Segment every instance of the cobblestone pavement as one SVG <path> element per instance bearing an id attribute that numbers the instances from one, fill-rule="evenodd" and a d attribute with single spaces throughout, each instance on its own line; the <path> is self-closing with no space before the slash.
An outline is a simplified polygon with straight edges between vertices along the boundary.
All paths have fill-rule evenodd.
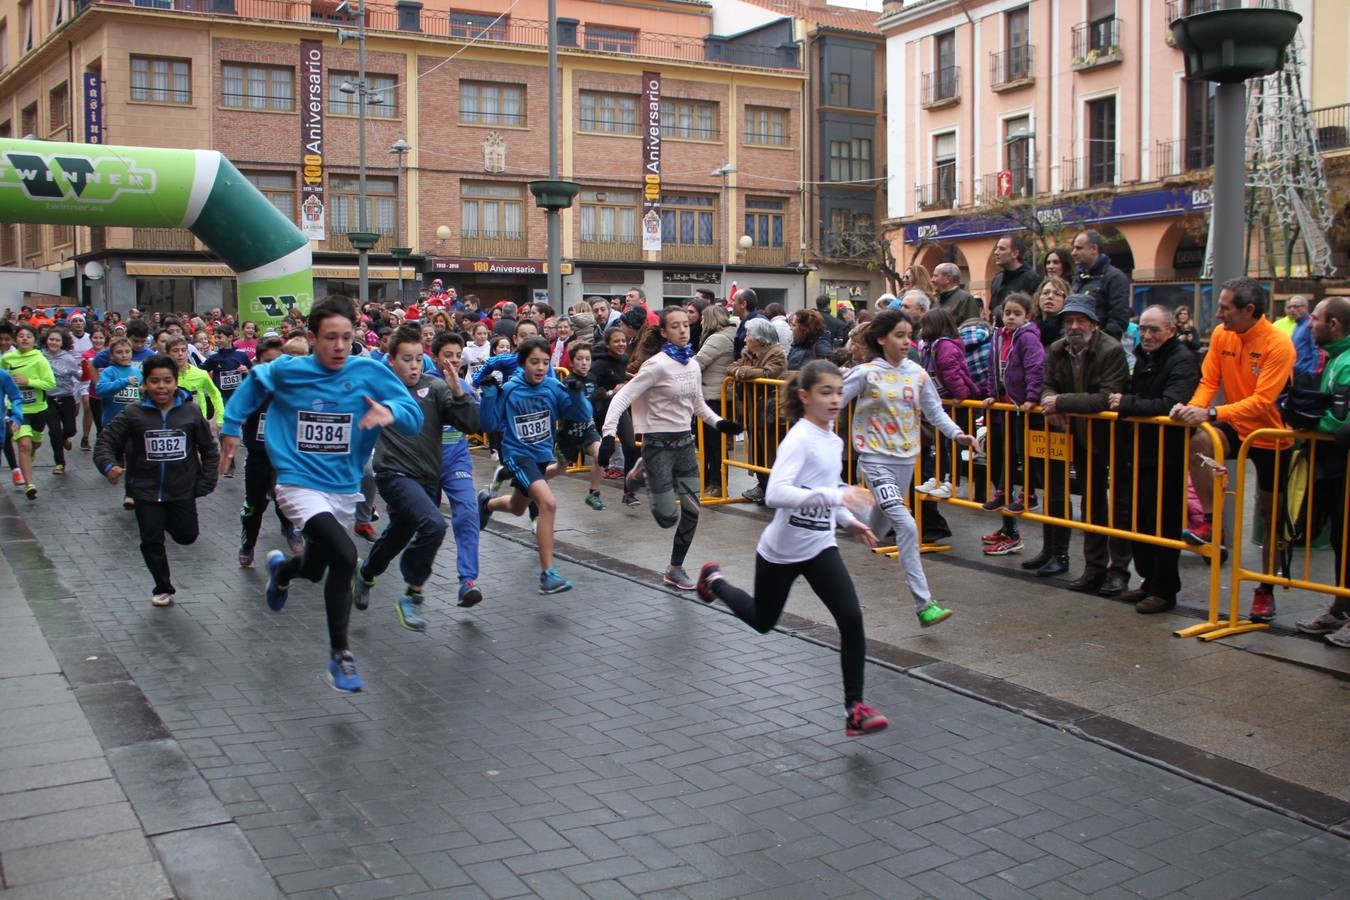
<path id="1" fill-rule="evenodd" d="M 791 897 L 1350 896 L 1350 841 L 1006 711 L 874 664 L 868 668 L 868 700 L 891 717 L 890 730 L 859 740 L 843 736 L 838 659 L 830 649 L 778 633 L 759 636 L 720 611 L 599 569 L 563 564 L 576 589 L 551 598 L 537 595 L 534 557 L 521 544 L 493 534 L 483 536 L 485 603 L 470 612 L 452 606 L 453 550 L 443 551 L 430 592 L 427 635 L 406 632 L 395 621 L 396 575 L 381 579 L 369 612 L 355 614 L 351 640 L 369 690 L 354 697 L 333 692 L 325 680 L 326 640 L 320 589 L 297 581 L 284 613 L 271 614 L 262 599 L 263 572 L 239 570 L 234 560 L 241 479 L 227 480 L 202 505 L 203 535 L 195 547 L 170 549 L 180 603 L 167 610 L 152 609 L 131 515 L 120 510 L 118 493 L 77 467 L 62 483 L 47 478 L 38 504 L 0 497 L 3 547 L 143 826 L 178 893 L 221 852 L 246 885 L 252 857 L 227 839 L 237 828 L 280 892 L 291 897 L 487 896 L 606 897 Z M 149 707 L 132 728 L 125 717 L 107 718 L 94 687 L 131 709 L 142 691 Z M 193 848 L 191 835 L 214 828 L 225 838 Z M 262 549 L 279 541 L 270 512 Z"/>

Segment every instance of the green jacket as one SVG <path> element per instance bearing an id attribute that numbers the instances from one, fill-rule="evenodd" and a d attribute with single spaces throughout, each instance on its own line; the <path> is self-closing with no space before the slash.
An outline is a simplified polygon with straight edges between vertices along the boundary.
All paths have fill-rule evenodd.
<path id="1" fill-rule="evenodd" d="M 1322 348 L 1328 356 L 1322 375 L 1320 390 L 1324 392 L 1331 392 L 1340 387 L 1350 386 L 1350 351 L 1350 335 L 1332 344 Z M 1324 433 L 1335 433 L 1346 420 L 1337 418 L 1329 408 L 1322 417 L 1318 425 L 1318 430 Z"/>
<path id="2" fill-rule="evenodd" d="M 46 392 L 56 388 L 55 378 L 49 362 L 39 349 L 35 348 L 27 351 L 15 350 L 0 357 L 0 365 L 14 375 L 22 375 L 27 379 L 27 383 L 18 385 L 24 398 L 23 411 L 25 416 L 39 414 L 47 409 Z"/>
<path id="3" fill-rule="evenodd" d="M 201 411 L 204 418 L 210 419 L 206 400 L 209 398 L 217 426 L 223 423 L 224 402 L 222 396 L 207 372 L 190 364 L 178 373 L 179 386 L 190 393 L 194 402 Z"/>

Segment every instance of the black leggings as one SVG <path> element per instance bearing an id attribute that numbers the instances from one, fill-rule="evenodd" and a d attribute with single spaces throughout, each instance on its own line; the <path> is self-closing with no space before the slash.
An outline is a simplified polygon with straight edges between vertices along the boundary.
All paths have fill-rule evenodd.
<path id="1" fill-rule="evenodd" d="M 305 548 L 302 554 L 287 558 L 279 568 L 277 578 L 279 585 L 288 585 L 293 578 L 301 577 L 316 583 L 328 573 L 324 585 L 324 593 L 331 650 L 335 653 L 348 650 L 347 633 L 352 601 L 352 581 L 356 566 L 356 549 L 347 531 L 332 514 L 325 512 L 311 518 L 304 526 Z"/>
<path id="2" fill-rule="evenodd" d="M 259 444 L 249 449 L 245 465 L 245 500 L 240 512 L 241 526 L 241 548 L 253 548 L 256 544 L 275 479 L 275 471 L 266 450 Z M 287 534 L 290 523 L 279 506 L 275 506 L 277 518 L 280 522 L 283 535 Z"/>
<path id="3" fill-rule="evenodd" d="M 671 566 L 682 566 L 695 535 L 700 515 L 698 460 L 692 432 L 656 433 L 645 435 L 642 451 L 652 511 L 655 520 L 662 529 L 676 527 L 670 560 Z"/>
<path id="4" fill-rule="evenodd" d="M 12 471 L 18 468 L 14 444 L 9 428 L 8 419 L 4 423 L 0 423 L 0 427 L 4 428 L 3 449 L 3 454 L 5 462 Z"/>
<path id="5" fill-rule="evenodd" d="M 837 547 L 829 547 L 810 560 L 787 564 L 769 562 L 757 554 L 753 597 L 723 579 L 713 581 L 712 590 L 732 611 L 736 616 L 762 634 L 771 630 L 777 623 L 783 611 L 792 585 L 799 575 L 803 576 L 834 618 L 840 635 L 840 652 L 846 710 L 863 697 L 866 644 L 862 613 L 852 581 L 843 563 Z"/>
<path id="6" fill-rule="evenodd" d="M 631 410 L 626 410 L 619 419 L 616 428 L 616 439 L 622 448 L 623 456 L 623 472 L 626 477 L 639 460 L 640 451 L 636 444 L 635 435 L 632 422 Z M 608 406 L 608 402 L 602 407 L 597 405 L 595 418 L 597 430 L 602 429 Z"/>
<path id="7" fill-rule="evenodd" d="M 77 419 L 79 407 L 73 396 L 49 397 L 47 411 L 48 429 L 54 461 L 58 465 L 65 465 L 65 441 L 73 439 L 77 430 Z"/>

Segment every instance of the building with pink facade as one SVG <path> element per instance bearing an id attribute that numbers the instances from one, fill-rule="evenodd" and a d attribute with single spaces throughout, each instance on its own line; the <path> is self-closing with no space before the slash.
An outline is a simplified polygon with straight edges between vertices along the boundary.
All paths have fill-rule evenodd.
<path id="1" fill-rule="evenodd" d="M 888 215 L 897 257 L 929 267 L 947 259 L 960 265 L 974 291 L 984 289 L 997 271 L 990 254 L 999 235 L 1016 231 L 1035 236 L 1038 250 L 1069 245 L 1076 231 L 1092 227 L 1108 238 L 1111 260 L 1139 283 L 1158 285 L 1137 291 L 1136 305 L 1146 298 L 1178 303 L 1197 296 L 1206 232 L 1213 145 L 1213 85 L 1185 81 L 1182 53 L 1172 46 L 1169 25 L 1184 0 L 913 0 L 887 4 L 879 25 L 887 37 L 889 194 Z"/>

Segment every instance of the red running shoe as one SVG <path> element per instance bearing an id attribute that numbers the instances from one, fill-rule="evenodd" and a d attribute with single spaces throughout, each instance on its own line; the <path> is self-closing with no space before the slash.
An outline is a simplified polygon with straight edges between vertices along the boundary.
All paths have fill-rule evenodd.
<path id="1" fill-rule="evenodd" d="M 1204 521 L 1191 528 L 1183 529 L 1182 536 L 1186 543 L 1196 546 L 1207 544 L 1212 541 L 1212 523 L 1208 521 Z"/>
<path id="2" fill-rule="evenodd" d="M 1256 588 L 1248 619 L 1254 623 L 1267 623 L 1272 622 L 1276 614 L 1276 604 L 1273 591 L 1270 587 L 1262 585 Z"/>
<path id="3" fill-rule="evenodd" d="M 374 542 L 377 536 L 374 526 L 368 523 L 354 525 L 355 533 L 369 542 Z"/>
<path id="4" fill-rule="evenodd" d="M 996 544 L 1008 540 L 1011 536 L 1006 533 L 1000 528 L 998 531 L 983 535 L 981 539 L 983 544 L 988 545 Z"/>
<path id="5" fill-rule="evenodd" d="M 889 723 L 886 717 L 860 701 L 855 703 L 849 708 L 846 720 L 846 735 L 851 736 L 857 736 L 886 729 Z"/>

